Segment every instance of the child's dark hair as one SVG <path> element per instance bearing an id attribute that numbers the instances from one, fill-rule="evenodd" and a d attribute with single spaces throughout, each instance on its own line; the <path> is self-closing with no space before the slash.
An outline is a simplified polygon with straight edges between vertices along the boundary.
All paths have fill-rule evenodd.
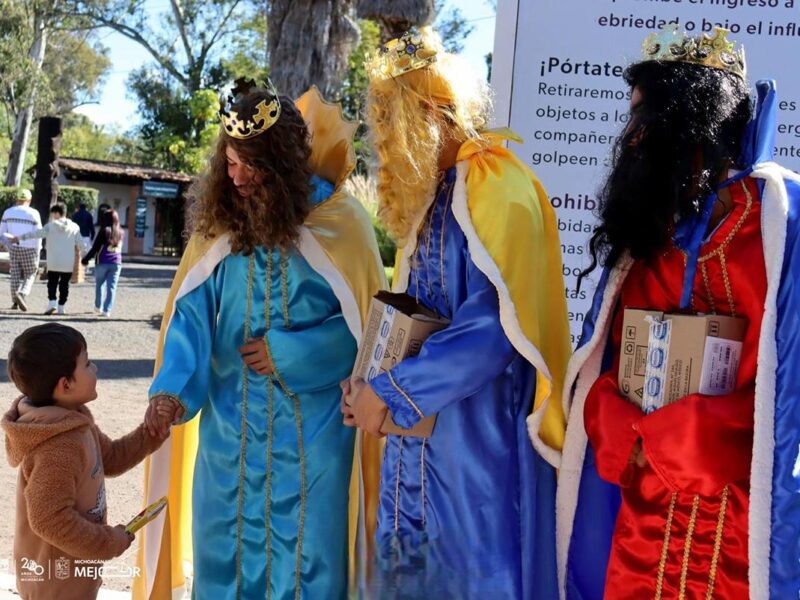
<path id="1" fill-rule="evenodd" d="M 65 212 L 65 207 L 63 204 L 58 203 L 54 204 L 50 207 L 50 212 L 53 213 L 59 214 L 60 216 L 64 216 Z"/>
<path id="2" fill-rule="evenodd" d="M 9 377 L 22 393 L 26 395 L 32 404 L 38 407 L 52 405 L 54 401 L 52 395 L 61 376 L 71 380 L 76 368 L 78 356 L 87 346 L 84 336 L 74 328 L 57 323 L 47 323 L 27 329 L 15 339 L 8 355 L 7 369 Z"/>

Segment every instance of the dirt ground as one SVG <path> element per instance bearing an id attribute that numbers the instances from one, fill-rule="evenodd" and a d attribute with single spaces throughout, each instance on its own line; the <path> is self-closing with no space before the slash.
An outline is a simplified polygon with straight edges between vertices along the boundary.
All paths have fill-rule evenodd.
<path id="1" fill-rule="evenodd" d="M 124 264 L 115 306 L 110 319 L 93 314 L 94 282 L 90 275 L 85 283 L 71 286 L 66 315 L 57 319 L 80 330 L 87 339 L 89 356 L 98 366 L 98 398 L 89 405 L 100 428 L 112 438 L 119 437 L 136 427 L 142 420 L 147 404 L 147 394 L 153 367 L 161 316 L 170 284 L 175 272 L 175 266 L 161 265 Z M 6 355 L 13 339 L 26 328 L 58 318 L 43 316 L 47 303 L 45 283 L 37 282 L 29 298 L 29 312 L 11 311 L 8 276 L 0 273 L 0 406 L 5 410 L 17 393 L 6 374 Z M 141 509 L 143 495 L 143 468 L 141 464 L 122 476 L 106 481 L 108 500 L 108 524 L 125 523 Z M 5 460 L 0 460 L 0 506 L 2 510 L 0 521 L 0 573 L 13 563 L 14 512 L 17 474 Z M 122 591 L 130 590 L 130 581 L 126 579 L 105 578 L 105 587 Z M 135 541 L 131 547 L 114 565 L 134 564 L 138 545 Z"/>

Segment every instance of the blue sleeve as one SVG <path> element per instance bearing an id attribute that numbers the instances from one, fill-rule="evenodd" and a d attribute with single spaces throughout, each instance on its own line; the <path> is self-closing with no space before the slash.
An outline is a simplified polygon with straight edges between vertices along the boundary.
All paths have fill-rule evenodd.
<path id="1" fill-rule="evenodd" d="M 211 367 L 212 344 L 217 316 L 219 293 L 217 283 L 222 280 L 221 273 L 225 267 L 221 264 L 205 282 L 177 301 L 165 338 L 162 355 L 162 365 L 151 384 L 149 398 L 159 395 L 167 395 L 181 403 L 185 410 L 183 422 L 190 420 L 202 409 L 208 398 L 209 378 Z"/>
<path id="2" fill-rule="evenodd" d="M 423 417 L 437 413 L 451 404 L 471 396 L 500 374 L 514 358 L 515 350 L 507 338 L 500 322 L 498 292 L 483 273 L 470 261 L 467 276 L 467 299 L 456 311 L 450 325 L 426 340 L 418 356 L 408 358 L 370 381 L 371 386 L 387 405 L 396 424 L 406 428 L 411 427 Z"/>
<path id="3" fill-rule="evenodd" d="M 316 326 L 301 330 L 289 329 L 270 329 L 267 333 L 266 339 L 273 365 L 275 377 L 283 386 L 294 393 L 311 392 L 328 388 L 347 378 L 352 369 L 356 352 L 356 343 L 342 314 L 337 314 L 329 317 Z"/>

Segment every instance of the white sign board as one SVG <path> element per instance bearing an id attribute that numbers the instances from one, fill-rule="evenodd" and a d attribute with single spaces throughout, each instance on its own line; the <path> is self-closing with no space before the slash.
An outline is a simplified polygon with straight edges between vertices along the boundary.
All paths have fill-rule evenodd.
<path id="1" fill-rule="evenodd" d="M 512 149 L 535 171 L 543 183 L 558 214 L 564 262 L 565 292 L 569 305 L 573 344 L 577 342 L 584 316 L 590 304 L 594 281 L 584 282 L 580 293 L 576 289 L 576 274 L 588 264 L 587 242 L 595 221 L 593 212 L 597 207 L 597 195 L 605 175 L 613 143 L 624 127 L 628 116 L 629 91 L 621 76 L 625 67 L 639 58 L 643 39 L 665 22 L 675 23 L 694 35 L 720 25 L 733 31 L 729 38 L 745 45 L 750 80 L 773 78 L 778 83 L 779 125 L 775 151 L 776 162 L 800 172 L 800 78 L 797 74 L 800 51 L 800 9 L 793 0 L 499 0 L 491 81 L 496 93 L 495 126 L 511 126 L 526 142 Z"/>

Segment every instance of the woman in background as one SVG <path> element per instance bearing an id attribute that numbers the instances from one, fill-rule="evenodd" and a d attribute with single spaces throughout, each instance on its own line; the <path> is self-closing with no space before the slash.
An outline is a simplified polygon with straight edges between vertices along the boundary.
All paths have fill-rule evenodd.
<path id="1" fill-rule="evenodd" d="M 92 246 L 81 262 L 85 265 L 97 254 L 95 269 L 96 292 L 95 299 L 95 310 L 103 316 L 108 317 L 113 307 L 116 294 L 116 289 L 122 266 L 122 252 L 123 232 L 120 226 L 117 210 L 110 209 L 100 212 L 98 219 L 99 229 Z M 104 299 L 103 295 L 103 285 L 107 286 Z"/>

